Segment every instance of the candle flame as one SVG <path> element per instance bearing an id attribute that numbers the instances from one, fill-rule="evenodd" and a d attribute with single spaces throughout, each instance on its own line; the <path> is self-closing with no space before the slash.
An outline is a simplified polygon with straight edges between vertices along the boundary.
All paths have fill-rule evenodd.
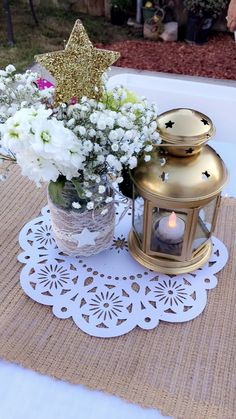
<path id="1" fill-rule="evenodd" d="M 175 212 L 172 212 L 170 216 L 169 217 L 168 222 L 168 226 L 172 228 L 176 227 L 176 220 L 177 218 Z"/>

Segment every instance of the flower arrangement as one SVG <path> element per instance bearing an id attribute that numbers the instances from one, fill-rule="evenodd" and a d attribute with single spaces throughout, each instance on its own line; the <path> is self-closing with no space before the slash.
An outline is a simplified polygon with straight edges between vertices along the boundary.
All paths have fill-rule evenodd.
<path id="1" fill-rule="evenodd" d="M 149 105 L 145 99 L 139 99 L 132 93 L 120 86 L 109 91 L 105 87 L 103 95 L 99 101 L 85 97 L 67 104 L 60 103 L 57 108 L 53 108 L 53 89 L 49 89 L 40 91 L 37 84 L 37 75 L 29 71 L 22 75 L 17 74 L 14 67 L 10 65 L 4 70 L 0 72 L 0 106 L 1 122 L 0 126 L 1 162 L 10 164 L 17 163 L 21 168 L 23 174 L 40 186 L 42 182 L 49 182 L 49 192 L 52 202 L 64 208 L 82 212 L 101 208 L 114 199 L 112 189 L 122 182 L 122 169 L 135 169 L 139 157 L 143 156 L 145 161 L 149 161 L 154 142 L 159 144 L 159 137 L 156 128 L 157 108 L 153 105 Z M 68 198 L 63 192 L 69 181 L 77 192 Z M 7 175 L 4 173 L 2 179 Z"/>
<path id="2" fill-rule="evenodd" d="M 206 1 L 198 0 L 184 0 L 184 5 L 187 11 L 192 13 L 200 17 L 207 16 L 216 19 L 226 7 L 229 1 L 225 0 L 204 0 Z"/>
<path id="3" fill-rule="evenodd" d="M 38 75 L 29 70 L 22 74 L 16 73 L 16 70 L 14 66 L 10 64 L 4 70 L 0 70 L 0 123 L 4 123 L 8 118 L 14 115 L 16 111 L 22 108 L 29 107 L 33 105 L 37 107 L 45 103 L 52 98 L 53 90 L 55 90 L 51 88 L 43 90 L 40 90 L 37 83 Z"/>

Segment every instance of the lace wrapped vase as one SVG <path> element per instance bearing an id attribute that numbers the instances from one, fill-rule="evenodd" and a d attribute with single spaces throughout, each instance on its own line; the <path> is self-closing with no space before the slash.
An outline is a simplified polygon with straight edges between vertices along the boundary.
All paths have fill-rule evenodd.
<path id="1" fill-rule="evenodd" d="M 58 248 L 70 256 L 88 256 L 99 253 L 104 250 L 109 248 L 113 239 L 115 224 L 115 208 L 114 201 L 101 207 L 103 208 L 81 212 L 74 209 L 66 209 L 53 203 L 48 192 L 48 201 L 51 217 L 51 222 L 54 235 Z M 73 195 L 73 190 L 69 185 L 67 188 L 68 195 L 72 193 Z M 105 215 L 100 214 L 104 209 L 108 210 Z"/>

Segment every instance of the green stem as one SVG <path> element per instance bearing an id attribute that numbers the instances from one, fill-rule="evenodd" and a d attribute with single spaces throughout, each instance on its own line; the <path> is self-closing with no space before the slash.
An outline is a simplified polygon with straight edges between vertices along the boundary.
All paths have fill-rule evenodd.
<path id="1" fill-rule="evenodd" d="M 7 161 L 11 161 L 13 163 L 18 163 L 15 161 L 17 160 L 9 156 L 3 155 L 5 154 L 0 153 L 0 158 Z"/>

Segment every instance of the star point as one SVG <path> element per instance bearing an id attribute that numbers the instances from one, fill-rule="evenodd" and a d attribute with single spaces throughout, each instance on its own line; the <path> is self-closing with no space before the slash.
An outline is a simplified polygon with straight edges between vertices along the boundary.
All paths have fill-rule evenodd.
<path id="1" fill-rule="evenodd" d="M 209 122 L 204 118 L 202 118 L 201 121 L 204 125 L 209 125 Z"/>

